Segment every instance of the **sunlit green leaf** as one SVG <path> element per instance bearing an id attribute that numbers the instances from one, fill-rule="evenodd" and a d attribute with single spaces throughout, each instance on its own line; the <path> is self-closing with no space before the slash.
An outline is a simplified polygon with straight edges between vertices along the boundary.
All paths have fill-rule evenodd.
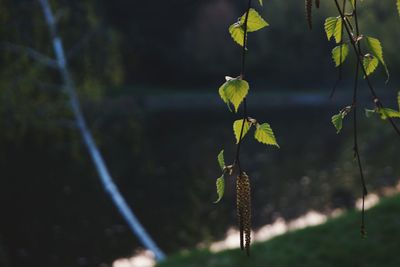
<path id="1" fill-rule="evenodd" d="M 221 169 L 223 171 L 225 167 L 224 152 L 224 150 L 221 150 L 217 157 L 218 162 Z"/>
<path id="2" fill-rule="evenodd" d="M 342 38 L 342 19 L 339 17 L 328 17 L 325 21 L 324 27 L 328 40 L 329 40 L 333 37 L 335 38 L 336 42 L 336 43 L 340 43 Z"/>
<path id="3" fill-rule="evenodd" d="M 243 126 L 242 139 L 243 139 L 246 134 L 250 128 L 251 127 L 251 123 L 247 120 L 246 119 L 243 125 L 243 123 L 243 119 L 238 119 L 240 120 L 236 120 L 233 124 L 233 129 L 236 140 L 236 143 L 239 143 L 240 134 L 242 130 L 242 124 Z"/>
<path id="4" fill-rule="evenodd" d="M 337 20 L 337 18 L 335 17 L 327 17 L 325 21 L 324 27 L 328 40 L 330 40 L 334 33 Z"/>
<path id="5" fill-rule="evenodd" d="M 388 118 L 400 118 L 400 111 L 395 110 L 390 108 L 377 108 L 373 110 L 367 109 L 366 108 L 365 113 L 368 118 L 375 114 L 379 114 L 381 118 L 381 119 L 385 120 Z"/>
<path id="6" fill-rule="evenodd" d="M 249 11 L 248 19 L 247 24 L 247 30 L 248 32 L 252 32 L 257 31 L 269 25 L 261 16 L 255 9 L 251 8 Z M 240 19 L 240 24 L 243 25 L 244 25 L 246 14 L 246 12 Z"/>
<path id="7" fill-rule="evenodd" d="M 363 59 L 363 65 L 365 70 L 367 74 L 368 75 L 369 75 L 375 71 L 379 63 L 378 59 L 375 57 L 371 55 L 367 56 L 366 55 Z"/>
<path id="8" fill-rule="evenodd" d="M 277 142 L 274 134 L 272 129 L 268 123 L 263 123 L 262 125 L 258 124 L 256 128 L 255 135 L 255 139 L 260 142 L 264 144 L 277 146 L 279 149 L 279 146 Z"/>
<path id="9" fill-rule="evenodd" d="M 338 114 L 333 115 L 331 119 L 332 123 L 336 129 L 337 134 L 340 133 L 341 130 L 343 125 L 343 120 L 352 109 L 354 107 L 350 106 L 347 106 L 341 110 Z"/>
<path id="10" fill-rule="evenodd" d="M 399 109 L 400 111 L 400 90 L 398 93 L 397 100 Z"/>
<path id="11" fill-rule="evenodd" d="M 397 9 L 400 17 L 400 0 L 397 0 Z"/>
<path id="12" fill-rule="evenodd" d="M 226 95 L 225 90 L 225 84 L 224 84 L 219 88 L 218 92 L 219 90 L 219 94 L 222 100 L 229 105 L 229 100 Z"/>
<path id="13" fill-rule="evenodd" d="M 230 78 L 232 79 L 228 79 L 219 89 L 219 92 L 221 97 L 224 101 L 226 104 L 228 101 L 233 104 L 234 107 L 236 112 L 237 112 L 239 106 L 248 93 L 249 87 L 247 81 L 237 78 Z"/>
<path id="14" fill-rule="evenodd" d="M 336 133 L 339 134 L 342 128 L 343 124 L 343 116 L 340 112 L 339 114 L 337 114 L 333 116 L 332 117 L 331 122 L 332 120 L 332 123 L 336 129 Z"/>
<path id="15" fill-rule="evenodd" d="M 336 68 L 337 67 L 341 65 L 345 60 L 348 54 L 349 50 L 348 45 L 346 44 L 341 44 L 343 45 L 336 46 L 332 51 L 332 57 L 335 63 Z"/>
<path id="16" fill-rule="evenodd" d="M 389 108 L 380 108 L 378 111 L 381 117 L 381 119 L 394 118 L 400 118 L 400 112 Z"/>
<path id="17" fill-rule="evenodd" d="M 366 37 L 365 39 L 370 50 L 373 56 L 375 56 L 381 63 L 384 67 L 387 75 L 388 80 L 389 78 L 389 72 L 386 64 L 383 57 L 383 51 L 382 46 L 380 42 L 377 38 L 370 37 Z"/>
<path id="18" fill-rule="evenodd" d="M 217 193 L 218 197 L 216 201 L 213 203 L 218 203 L 222 198 L 224 194 L 225 188 L 225 182 L 223 174 L 221 177 L 217 178 L 216 183 Z"/>
<path id="19" fill-rule="evenodd" d="M 233 40 L 241 46 L 243 46 L 244 42 L 244 32 L 243 28 L 242 28 L 240 23 L 234 23 L 229 27 L 229 31 L 231 36 Z"/>

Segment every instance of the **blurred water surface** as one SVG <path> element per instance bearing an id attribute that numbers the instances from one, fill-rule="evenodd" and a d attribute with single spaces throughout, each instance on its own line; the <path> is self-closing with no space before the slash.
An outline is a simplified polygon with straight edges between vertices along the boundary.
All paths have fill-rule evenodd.
<path id="1" fill-rule="evenodd" d="M 205 104 L 199 108 L 190 110 L 177 106 L 149 109 L 148 98 L 114 97 L 99 103 L 86 103 L 85 112 L 111 171 L 126 198 L 145 226 L 162 248 L 170 253 L 183 248 L 190 248 L 201 242 L 206 243 L 222 238 L 229 227 L 235 225 L 234 179 L 227 179 L 226 195 L 219 205 L 215 205 L 215 179 L 221 174 L 215 156 L 224 147 L 227 162 L 232 162 L 235 148 L 231 122 L 238 116 L 229 112 L 222 102 L 217 106 Z M 2 176 L 0 192 L 2 216 L 0 240 L 6 245 L 3 252 L 15 266 L 41 261 L 45 266 L 94 266 L 102 262 L 109 263 L 116 258 L 130 255 L 139 246 L 104 192 L 74 126 L 59 127 L 58 122 L 51 121 L 44 125 L 31 125 L 20 135 L 7 136 L 3 134 L 1 161 Z M 281 150 L 254 142 L 251 131 L 246 137 L 242 151 L 242 164 L 252 180 L 254 228 L 258 228 L 279 218 L 293 219 L 311 210 L 327 212 L 335 208 L 352 208 L 361 191 L 357 170 L 352 158 L 351 124 L 346 122 L 342 134 L 337 136 L 329 118 L 339 109 L 335 104 L 307 105 L 308 96 L 288 96 L 296 101 L 287 102 L 283 96 L 271 101 L 284 104 L 268 106 L 268 97 L 249 98 L 249 114 L 261 122 L 269 122 L 276 133 Z M 360 127 L 361 150 L 369 190 L 377 190 L 397 183 L 400 171 L 394 142 L 395 136 L 389 126 L 377 119 L 362 119 Z M 309 95 L 314 100 L 322 97 Z M 344 96 L 338 98 L 338 102 L 344 101 Z"/>

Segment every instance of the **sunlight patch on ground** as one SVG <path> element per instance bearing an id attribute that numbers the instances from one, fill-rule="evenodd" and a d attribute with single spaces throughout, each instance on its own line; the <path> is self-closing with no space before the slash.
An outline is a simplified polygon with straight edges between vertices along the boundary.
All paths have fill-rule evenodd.
<path id="1" fill-rule="evenodd" d="M 260 242 L 268 240 L 274 237 L 285 233 L 292 230 L 295 230 L 324 223 L 327 220 L 328 216 L 318 212 L 314 211 L 310 211 L 302 216 L 294 220 L 286 222 L 283 218 L 278 218 L 274 223 L 265 225 L 258 230 L 252 233 L 253 238 L 254 242 Z M 238 248 L 239 246 L 238 238 L 239 234 L 238 230 L 232 228 L 227 231 L 226 238 L 220 241 L 212 243 L 209 248 L 211 252 L 218 252 L 227 249 Z"/>
<path id="2" fill-rule="evenodd" d="M 145 250 L 143 251 L 137 252 L 133 257 L 129 258 L 125 258 L 119 259 L 115 261 L 114 262 L 112 266 L 115 267 L 151 267 L 155 266 L 156 262 L 155 261 L 154 255 L 151 251 Z"/>
<path id="3" fill-rule="evenodd" d="M 369 193 L 365 198 L 365 202 L 364 204 L 365 210 L 367 210 L 376 205 L 379 201 L 379 197 L 377 194 L 373 194 Z M 359 211 L 360 210 L 362 209 L 362 198 L 361 198 L 356 201 L 356 207 Z"/>

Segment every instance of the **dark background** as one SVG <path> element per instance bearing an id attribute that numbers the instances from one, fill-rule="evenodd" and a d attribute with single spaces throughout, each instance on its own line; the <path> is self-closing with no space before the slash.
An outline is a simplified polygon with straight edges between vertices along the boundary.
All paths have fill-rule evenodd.
<path id="1" fill-rule="evenodd" d="M 227 189 L 226 197 L 219 206 L 211 204 L 215 199 L 215 179 L 220 173 L 215 158 L 221 148 L 225 148 L 227 160 L 232 161 L 235 146 L 230 123 L 238 116 L 229 112 L 218 96 L 217 89 L 224 81 L 224 75 L 237 76 L 239 71 L 241 50 L 231 39 L 227 29 L 243 12 L 246 1 L 214 0 L 126 1 L 60 0 L 51 2 L 58 19 L 58 25 L 87 120 L 115 180 L 134 211 L 161 248 L 170 253 L 222 238 L 229 227 L 235 225 L 234 199 L 231 184 Z M 9 50 L 10 44 L 31 47 L 49 56 L 53 56 L 49 35 L 38 1 L 0 0 L 0 7 L 0 199 L 0 266 L 109 266 L 117 258 L 131 255 L 140 245 L 129 230 L 104 191 L 77 131 L 57 72 L 31 60 L 25 52 Z M 331 3 L 323 3 L 321 9 L 314 13 L 314 29 L 310 32 L 306 26 L 303 1 L 266 0 L 262 14 L 271 26 L 249 36 L 247 78 L 250 83 L 249 111 L 252 117 L 271 123 L 281 146 L 280 150 L 257 144 L 249 138 L 244 144 L 242 164 L 252 179 L 254 191 L 254 228 L 273 222 L 276 218 L 293 219 L 312 209 L 327 213 L 336 207 L 352 208 L 360 192 L 359 179 L 352 157 L 351 125 L 346 121 L 342 135 L 336 135 L 329 118 L 345 105 L 350 104 L 350 90 L 354 58 L 350 57 L 344 69 L 344 76 L 333 102 L 327 98 L 337 77 L 330 55 L 333 44 L 327 41 L 323 28 L 324 18 L 336 14 Z M 395 9 L 395 1 L 364 1 L 360 10 L 361 30 L 382 40 L 385 59 L 393 76 L 388 86 L 384 85 L 384 70 L 380 67 L 373 76 L 373 82 L 389 107 L 394 105 L 398 88 L 400 22 Z M 396 147 L 392 145 L 395 134 L 386 123 L 379 120 L 362 118 L 360 129 L 361 150 L 369 188 L 377 192 L 398 182 L 400 172 Z M 369 95 L 363 83 L 361 105 L 371 107 Z"/>

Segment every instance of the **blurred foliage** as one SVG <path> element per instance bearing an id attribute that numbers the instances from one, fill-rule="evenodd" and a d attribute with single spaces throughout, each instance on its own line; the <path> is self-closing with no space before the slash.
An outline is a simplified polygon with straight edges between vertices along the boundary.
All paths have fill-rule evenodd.
<path id="1" fill-rule="evenodd" d="M 36 1 L 29 1 L 25 0 L 15 1 L 4 0 L 1 4 L 0 15 L 1 24 L 8 26 L 0 29 L 1 40 L 0 45 L 0 60 L 5 67 L 0 68 L 0 114 L 4 119 L 0 121 L 0 128 L 2 133 L 12 138 L 21 134 L 31 125 L 64 123 L 66 119 L 70 119 L 66 98 L 61 87 L 57 71 L 31 59 L 25 47 L 30 47 L 49 57 L 53 57 L 48 29 L 45 25 L 41 9 Z M 106 88 L 110 88 L 120 85 L 123 81 L 124 73 L 119 52 L 119 39 L 118 34 L 105 24 L 100 18 L 94 1 L 52 1 L 57 14 L 60 31 L 67 53 L 73 75 L 83 100 L 99 100 L 104 94 Z"/>

